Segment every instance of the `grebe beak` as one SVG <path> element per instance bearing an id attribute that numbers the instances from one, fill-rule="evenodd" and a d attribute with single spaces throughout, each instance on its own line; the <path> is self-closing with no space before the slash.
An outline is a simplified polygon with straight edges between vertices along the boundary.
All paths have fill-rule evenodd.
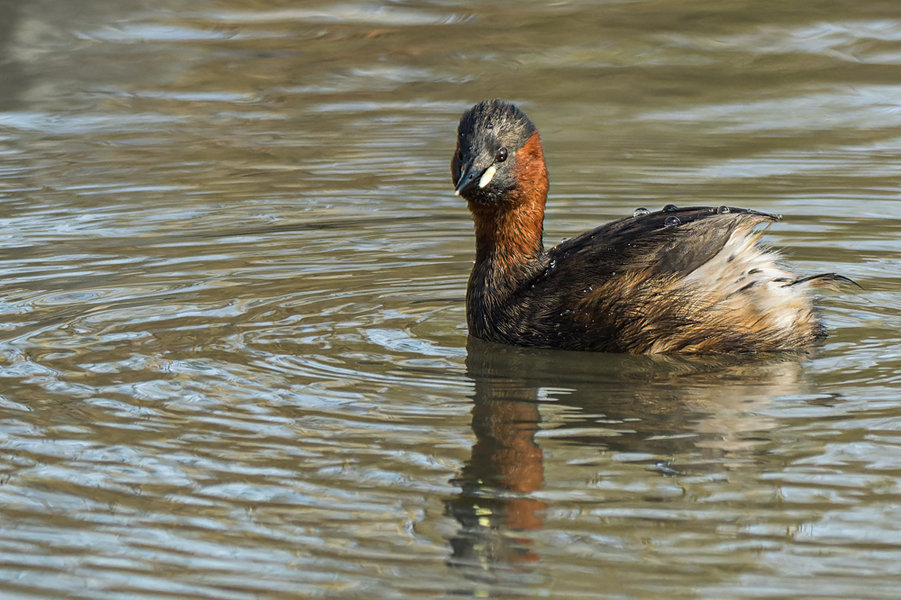
<path id="1" fill-rule="evenodd" d="M 489 184 L 497 170 L 493 165 L 483 168 L 472 163 L 463 168 L 455 189 L 455 195 L 459 196 L 463 193 L 470 190 L 475 187 L 483 188 Z"/>

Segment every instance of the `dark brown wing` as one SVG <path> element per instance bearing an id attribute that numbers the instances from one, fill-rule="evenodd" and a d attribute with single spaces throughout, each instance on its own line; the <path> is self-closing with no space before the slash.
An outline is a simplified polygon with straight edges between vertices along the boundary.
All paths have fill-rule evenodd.
<path id="1" fill-rule="evenodd" d="M 589 282 L 596 278 L 605 279 L 615 273 L 629 270 L 650 268 L 653 274 L 680 273 L 686 275 L 708 261 L 721 250 L 735 229 L 749 228 L 780 220 L 778 216 L 746 209 L 727 207 L 704 207 L 656 211 L 615 221 L 560 244 L 549 251 L 550 264 L 544 276 L 557 280 Z M 576 271 L 564 276 L 563 272 L 571 270 Z"/>

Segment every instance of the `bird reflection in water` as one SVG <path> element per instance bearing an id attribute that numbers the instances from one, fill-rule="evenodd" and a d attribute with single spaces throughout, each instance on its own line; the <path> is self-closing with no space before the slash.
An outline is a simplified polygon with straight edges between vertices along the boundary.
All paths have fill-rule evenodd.
<path id="1" fill-rule="evenodd" d="M 533 390 L 515 381 L 489 375 L 484 377 L 476 376 L 472 426 L 476 439 L 470 458 L 454 483 L 461 488 L 460 494 L 449 502 L 449 510 L 462 526 L 457 536 L 452 540 L 453 552 L 452 563 L 478 567 L 490 573 L 496 565 L 514 565 L 536 561 L 538 556 L 531 550 L 532 541 L 525 533 L 542 527 L 540 511 L 546 507 L 545 503 L 530 495 L 542 489 L 544 483 L 542 450 L 534 439 L 540 417 Z"/>
<path id="2" fill-rule="evenodd" d="M 523 583 L 539 560 L 535 539 L 542 527 L 548 495 L 540 493 L 545 485 L 544 451 L 535 438 L 540 429 L 544 443 L 556 453 L 564 446 L 589 460 L 598 456 L 598 446 L 604 453 L 600 461 L 615 461 L 615 454 L 650 457 L 638 468 L 657 471 L 663 476 L 677 476 L 684 473 L 725 472 L 731 477 L 752 476 L 767 468 L 775 420 L 759 412 L 777 396 L 805 392 L 800 356 L 791 354 L 750 357 L 689 357 L 606 355 L 514 348 L 469 338 L 466 374 L 474 381 L 472 428 L 476 438 L 470 457 L 454 482 L 461 492 L 446 502 L 447 511 L 460 525 L 451 542 L 450 566 L 461 569 L 468 578 L 495 583 L 508 580 Z M 557 413 L 561 403 L 570 408 L 563 423 L 542 423 L 541 410 Z M 542 399 L 550 394 L 557 402 L 542 407 Z M 556 439 L 554 428 L 567 430 Z M 599 491 L 598 502 L 606 501 Z"/>

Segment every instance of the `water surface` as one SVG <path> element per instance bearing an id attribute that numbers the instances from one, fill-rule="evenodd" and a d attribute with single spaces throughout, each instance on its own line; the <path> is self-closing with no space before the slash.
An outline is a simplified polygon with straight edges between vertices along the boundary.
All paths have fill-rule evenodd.
<path id="1" fill-rule="evenodd" d="M 42 0 L 0 3 L 0 585 L 3 598 L 425 598 L 429 597 L 660 598 L 892 598 L 901 583 L 901 351 L 901 245 L 901 12 L 894 0 L 840 5 L 693 1 L 573 2 L 526 6 L 511 2 L 335 3 Z M 467 339 L 463 301 L 473 250 L 471 218 L 450 187 L 449 164 L 457 118 L 466 107 L 487 96 L 517 100 L 541 129 L 552 178 L 546 234 L 549 245 L 642 206 L 729 204 L 783 214 L 767 238 L 799 272 L 838 271 L 861 283 L 820 300 L 831 337 L 809 355 L 747 358 L 630 357 L 502 348 Z"/>

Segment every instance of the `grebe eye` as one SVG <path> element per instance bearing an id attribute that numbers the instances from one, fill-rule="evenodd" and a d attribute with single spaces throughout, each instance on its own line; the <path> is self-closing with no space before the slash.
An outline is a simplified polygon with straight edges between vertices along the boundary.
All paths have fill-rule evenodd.
<path id="1" fill-rule="evenodd" d="M 497 151 L 496 157 L 496 161 L 499 162 L 503 162 L 507 159 L 508 153 L 507 149 L 504 146 Z"/>

